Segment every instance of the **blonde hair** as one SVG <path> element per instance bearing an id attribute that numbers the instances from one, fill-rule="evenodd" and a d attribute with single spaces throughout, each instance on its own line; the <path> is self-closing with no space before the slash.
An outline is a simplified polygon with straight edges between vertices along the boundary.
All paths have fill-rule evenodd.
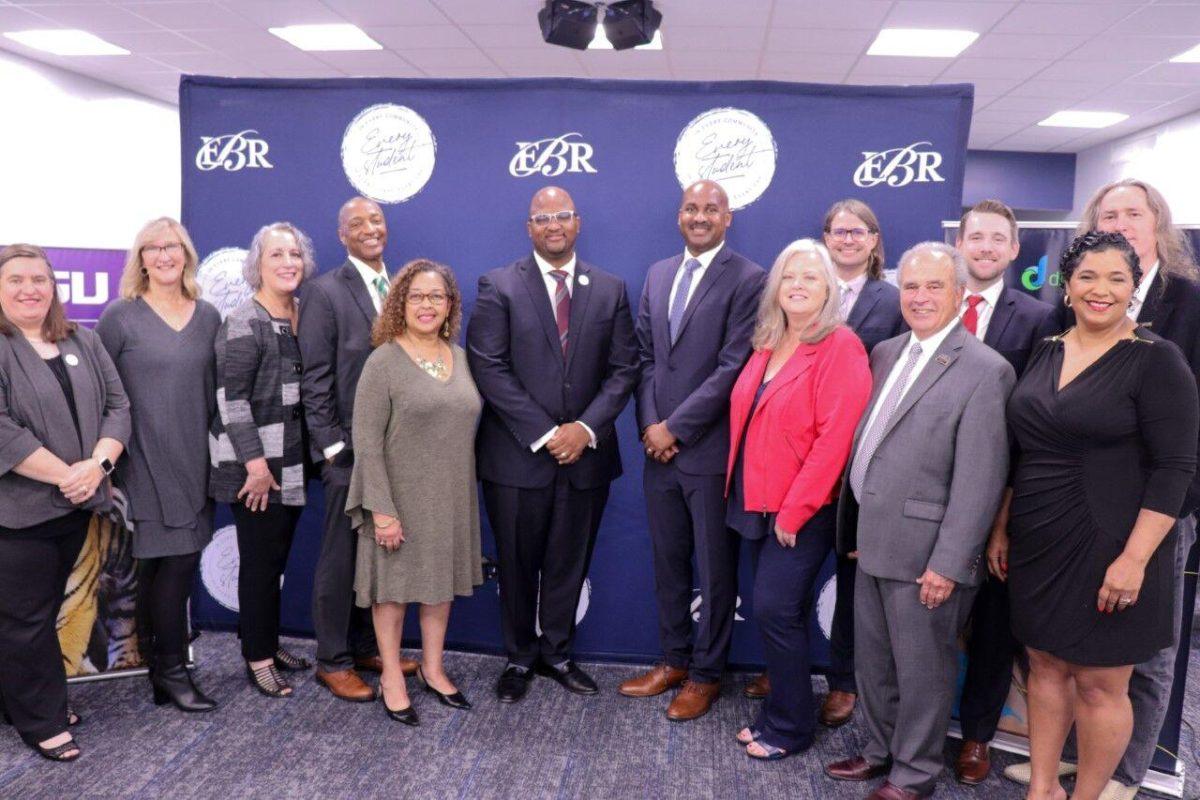
<path id="1" fill-rule="evenodd" d="M 1161 272 L 1170 275 L 1197 278 L 1197 265 L 1190 241 L 1183 231 L 1173 225 L 1170 208 L 1162 194 L 1151 185 L 1138 179 L 1127 178 L 1106 184 L 1096 191 L 1087 204 L 1074 235 L 1079 236 L 1098 229 L 1100 203 L 1108 193 L 1118 188 L 1129 187 L 1141 189 L 1145 193 L 1148 207 L 1155 216 L 1155 242 Z M 1144 268 L 1149 269 L 1151 265 L 1147 263 Z"/>
<path id="2" fill-rule="evenodd" d="M 811 238 L 806 238 L 794 241 L 787 245 L 776 258 L 768 274 L 766 284 L 761 296 L 752 346 L 756 350 L 774 350 L 781 341 L 788 328 L 788 320 L 778 301 L 778 295 L 788 263 L 799 255 L 816 254 L 822 266 L 828 292 L 826 300 L 813 323 L 799 335 L 802 343 L 815 343 L 822 340 L 843 322 L 840 312 L 840 288 L 829 252 L 824 245 Z"/>
<path id="3" fill-rule="evenodd" d="M 176 235 L 182 245 L 184 253 L 184 264 L 181 289 L 184 298 L 195 300 L 201 296 L 201 289 L 196 279 L 199 260 L 197 252 L 188 233 L 182 224 L 173 218 L 164 216 L 149 221 L 139 230 L 127 255 L 120 282 L 119 289 L 120 296 L 127 300 L 137 299 L 148 291 L 149 281 L 148 272 L 143 265 L 142 250 L 158 231 L 165 228 Z"/>

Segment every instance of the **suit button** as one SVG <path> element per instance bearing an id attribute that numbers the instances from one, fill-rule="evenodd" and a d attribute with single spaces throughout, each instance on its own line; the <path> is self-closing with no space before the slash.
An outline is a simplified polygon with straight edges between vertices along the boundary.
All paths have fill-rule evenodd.
<path id="1" fill-rule="evenodd" d="M 569 382 L 565 383 L 564 384 L 564 389 L 569 390 L 571 389 L 571 385 Z"/>
<path id="2" fill-rule="evenodd" d="M 294 374 L 302 374 L 302 364 L 297 361 L 294 365 Z"/>
<path id="3" fill-rule="evenodd" d="M 292 414 L 292 419 L 300 419 L 302 412 L 302 408 L 298 405 L 293 407 Z"/>

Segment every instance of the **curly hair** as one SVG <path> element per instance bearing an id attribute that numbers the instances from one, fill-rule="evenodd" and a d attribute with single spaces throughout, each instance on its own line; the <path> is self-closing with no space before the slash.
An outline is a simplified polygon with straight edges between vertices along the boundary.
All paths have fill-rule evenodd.
<path id="1" fill-rule="evenodd" d="M 375 348 L 391 340 L 406 330 L 405 313 L 409 289 L 416 275 L 429 272 L 439 275 L 445 284 L 448 297 L 447 317 L 438 335 L 447 342 L 457 340 L 462 322 L 462 299 L 453 271 L 447 266 L 428 259 L 418 258 L 407 263 L 401 268 L 392 281 L 388 292 L 372 330 L 372 343 Z"/>
<path id="2" fill-rule="evenodd" d="M 1074 272 L 1087 254 L 1095 252 L 1103 252 L 1114 250 L 1120 253 L 1130 268 L 1135 289 L 1140 282 L 1143 274 L 1140 261 L 1133 247 L 1121 233 L 1090 231 L 1075 238 L 1062 253 L 1059 266 L 1064 284 L 1069 282 Z"/>

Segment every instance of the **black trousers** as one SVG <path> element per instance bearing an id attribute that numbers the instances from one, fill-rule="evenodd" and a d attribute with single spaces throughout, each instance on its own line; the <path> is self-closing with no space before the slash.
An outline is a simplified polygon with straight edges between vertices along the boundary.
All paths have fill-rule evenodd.
<path id="1" fill-rule="evenodd" d="M 523 489 L 483 481 L 483 491 L 488 517 L 497 546 L 502 632 L 510 664 L 531 668 L 539 659 L 554 666 L 570 658 L 576 621 L 575 615 L 610 486 L 582 490 L 572 487 L 561 469 L 552 484 L 543 488 Z"/>
<path id="2" fill-rule="evenodd" d="M 717 682 L 725 668 L 732 638 L 737 597 L 738 560 L 741 537 L 726 526 L 725 475 L 691 475 L 680 472 L 673 464 L 662 465 L 647 458 L 643 481 L 653 555 L 659 632 L 666 663 L 675 668 L 690 668 L 690 677 L 697 682 Z M 698 586 L 702 598 L 694 641 L 691 605 L 694 586 Z M 693 575 L 693 554 L 696 567 Z"/>
<path id="3" fill-rule="evenodd" d="M 185 656 L 189 633 L 187 613 L 187 604 L 200 560 L 200 552 L 195 553 L 138 560 L 137 613 L 140 633 L 148 638 L 152 645 L 150 649 L 154 656 Z"/>
<path id="4" fill-rule="evenodd" d="M 1020 646 L 1011 632 L 1009 598 L 1006 584 L 988 574 L 977 595 L 971 613 L 971 632 L 968 644 L 968 665 L 960 703 L 959 716 L 963 739 L 988 743 L 993 738 L 1011 687 L 1013 662 Z"/>
<path id="5" fill-rule="evenodd" d="M 356 608 L 354 600 L 354 582 L 357 546 L 357 533 L 351 529 L 349 516 L 345 513 L 348 486 L 340 480 L 331 478 L 327 469 L 323 479 L 325 505 L 324 526 L 320 551 L 315 569 L 313 589 L 313 621 L 316 640 L 318 666 L 322 671 L 331 672 L 352 669 L 355 657 L 370 657 L 379 653 L 369 609 Z"/>
<path id="6" fill-rule="evenodd" d="M 302 508 L 271 502 L 265 511 L 252 512 L 239 502 L 231 505 L 236 525 L 239 554 L 239 631 L 243 657 L 248 661 L 258 661 L 273 658 L 279 648 L 280 580 L 285 568 L 295 530 Z"/>
<path id="7" fill-rule="evenodd" d="M 67 730 L 67 692 L 63 656 L 57 636 L 56 623 L 69 576 L 85 540 L 91 516 L 88 512 L 72 512 L 60 519 L 57 535 L 28 537 L 7 533 L 0 537 L 0 691 L 4 707 L 21 738 L 31 746 Z"/>
<path id="8" fill-rule="evenodd" d="M 830 665 L 827 674 L 829 689 L 857 694 L 854 672 L 854 611 L 855 577 L 857 573 L 857 561 L 836 554 L 836 589 L 835 610 L 831 626 Z"/>

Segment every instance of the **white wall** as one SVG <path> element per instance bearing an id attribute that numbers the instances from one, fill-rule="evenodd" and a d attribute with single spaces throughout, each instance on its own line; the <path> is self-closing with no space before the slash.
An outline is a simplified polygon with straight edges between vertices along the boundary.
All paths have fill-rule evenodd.
<path id="1" fill-rule="evenodd" d="M 137 229 L 148 219 L 163 215 L 180 216 L 180 154 L 178 112 L 176 108 L 85 77 L 0 51 L 0 243 L 23 241 L 51 247 L 128 248 Z"/>
<path id="2" fill-rule="evenodd" d="M 1200 224 L 1200 111 L 1121 139 L 1099 145 L 1077 154 L 1073 219 L 1079 219 L 1085 204 L 1097 188 L 1113 180 L 1132 177 L 1147 181 L 1162 192 L 1170 205 L 1174 221 L 1183 224 Z"/>

